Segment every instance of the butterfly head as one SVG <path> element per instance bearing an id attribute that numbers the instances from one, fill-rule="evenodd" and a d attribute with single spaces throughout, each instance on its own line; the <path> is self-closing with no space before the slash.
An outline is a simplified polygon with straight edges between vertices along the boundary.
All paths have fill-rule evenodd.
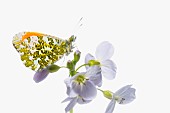
<path id="1" fill-rule="evenodd" d="M 76 38 L 76 36 L 72 35 L 69 39 L 70 42 L 75 42 Z"/>
<path id="2" fill-rule="evenodd" d="M 70 52 L 73 52 L 73 48 L 75 48 L 74 45 L 75 39 L 76 41 L 76 36 L 72 35 L 67 41 L 66 39 L 66 44 L 68 49 L 67 51 L 67 55 L 66 53 L 67 56 Z"/>

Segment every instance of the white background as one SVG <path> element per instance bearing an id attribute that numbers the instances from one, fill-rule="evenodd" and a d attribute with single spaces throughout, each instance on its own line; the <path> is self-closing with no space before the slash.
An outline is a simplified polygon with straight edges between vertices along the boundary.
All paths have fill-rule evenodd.
<path id="1" fill-rule="evenodd" d="M 63 80 L 68 76 L 68 71 L 64 69 L 61 70 L 57 73 L 51 74 L 41 83 L 37 84 L 32 80 L 34 73 L 32 70 L 26 68 L 22 63 L 19 55 L 12 45 L 12 39 L 15 34 L 22 31 L 33 31 L 45 33 L 66 39 L 70 36 L 75 33 L 77 36 L 76 44 L 78 48 L 82 53 L 80 64 L 84 62 L 85 55 L 89 52 L 94 54 L 96 46 L 101 42 L 106 40 L 112 43 L 116 49 L 112 59 L 117 64 L 118 70 L 116 78 L 112 81 L 103 79 L 103 89 L 108 89 L 115 91 L 121 87 L 128 84 L 133 84 L 133 87 L 136 88 L 136 100 L 129 104 L 125 105 L 117 105 L 113 113 L 152 113 L 157 112 L 166 113 L 170 112 L 169 105 L 170 87 L 169 89 L 170 73 L 170 24 L 170 4 L 169 0 L 104 0 L 86 0 L 86 2 L 73 0 L 45 0 L 1 0 L 0 3 L 0 80 L 0 113 L 63 113 L 67 103 L 61 104 L 61 101 L 66 98 L 65 90 L 66 90 Z M 74 109 L 74 113 L 104 113 L 106 107 L 110 100 L 105 99 L 99 91 L 96 99 L 89 104 L 83 105 L 77 105 Z M 76 30 L 75 29 L 76 24 L 81 17 L 83 17 L 83 25 L 80 29 Z M 67 60 L 72 58 L 72 54 L 69 57 L 65 58 L 65 62 L 61 64 L 65 64 Z"/>

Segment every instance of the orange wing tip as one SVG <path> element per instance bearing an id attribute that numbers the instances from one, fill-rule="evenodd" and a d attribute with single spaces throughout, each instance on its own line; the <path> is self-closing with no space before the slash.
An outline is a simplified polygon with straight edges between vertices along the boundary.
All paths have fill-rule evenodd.
<path id="1" fill-rule="evenodd" d="M 45 34 L 34 32 L 26 32 L 22 37 L 21 41 L 25 41 L 23 40 L 31 36 L 43 36 Z"/>

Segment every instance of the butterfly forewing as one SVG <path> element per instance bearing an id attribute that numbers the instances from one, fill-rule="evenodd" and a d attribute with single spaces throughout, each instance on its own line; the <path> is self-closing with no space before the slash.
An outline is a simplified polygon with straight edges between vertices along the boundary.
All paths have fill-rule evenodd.
<path id="1" fill-rule="evenodd" d="M 61 39 L 57 37 L 39 33 L 35 32 L 23 32 L 15 35 L 13 39 L 13 44 L 17 51 L 20 53 L 21 59 L 26 67 L 28 67 L 35 71 L 40 70 L 47 67 L 47 66 L 52 64 L 59 60 L 60 59 L 66 54 L 66 55 L 70 53 L 72 48 L 71 45 L 72 42 L 70 42 L 66 40 Z"/>

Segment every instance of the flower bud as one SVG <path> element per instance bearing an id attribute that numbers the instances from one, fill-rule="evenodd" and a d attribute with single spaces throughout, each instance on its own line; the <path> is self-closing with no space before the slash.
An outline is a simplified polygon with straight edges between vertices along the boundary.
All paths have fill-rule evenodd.
<path id="1" fill-rule="evenodd" d="M 103 91 L 103 94 L 106 98 L 111 99 L 112 99 L 113 95 L 114 94 L 110 91 L 108 90 L 104 90 L 106 91 Z"/>
<path id="2" fill-rule="evenodd" d="M 43 69 L 39 71 L 37 71 L 34 75 L 33 80 L 37 83 L 41 82 L 42 81 L 49 75 L 49 72 L 46 67 L 45 69 Z"/>
<path id="3" fill-rule="evenodd" d="M 81 53 L 79 50 L 76 50 L 74 54 L 74 62 L 77 63 L 79 61 Z"/>
<path id="4" fill-rule="evenodd" d="M 52 73 L 58 71 L 61 67 L 57 65 L 53 64 L 49 66 L 47 67 L 49 68 L 47 68 L 50 73 Z"/>
<path id="5" fill-rule="evenodd" d="M 70 60 L 68 60 L 67 64 L 67 68 L 71 70 L 75 69 L 74 68 L 74 65 L 72 61 Z"/>

